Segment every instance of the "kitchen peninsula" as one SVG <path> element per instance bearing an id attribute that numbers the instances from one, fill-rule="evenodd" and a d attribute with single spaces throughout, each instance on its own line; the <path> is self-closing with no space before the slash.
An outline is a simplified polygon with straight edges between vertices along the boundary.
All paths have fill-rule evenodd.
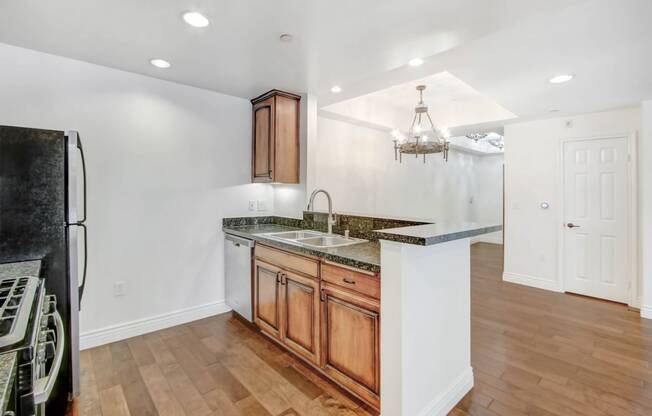
<path id="1" fill-rule="evenodd" d="M 324 214 L 305 212 L 303 220 L 278 217 L 226 218 L 223 222 L 223 232 L 255 241 L 253 288 L 254 322 L 264 334 L 294 353 L 327 377 L 385 415 L 402 416 L 446 414 L 473 387 L 473 373 L 470 363 L 470 237 L 501 230 L 501 225 L 469 223 L 429 223 L 344 215 L 339 215 L 333 233 L 344 234 L 347 229 L 351 236 L 369 241 L 338 247 L 318 247 L 285 241 L 274 236 L 312 230 L 324 232 L 327 223 Z"/>

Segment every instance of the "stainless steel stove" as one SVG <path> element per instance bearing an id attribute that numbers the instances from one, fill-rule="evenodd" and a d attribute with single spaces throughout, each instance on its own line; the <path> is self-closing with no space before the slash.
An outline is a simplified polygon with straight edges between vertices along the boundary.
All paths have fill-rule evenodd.
<path id="1" fill-rule="evenodd" d="M 29 320 L 29 310 L 33 305 L 34 297 L 39 287 L 39 279 L 32 277 L 22 277 L 20 278 L 8 278 L 0 281 L 0 349 L 14 344 L 24 339 Z"/>
<path id="2" fill-rule="evenodd" d="M 36 277 L 17 277 L 0 279 L 0 352 L 16 351 L 17 355 L 16 379 L 13 388 L 14 393 L 8 410 L 17 416 L 41 416 L 45 414 L 45 404 L 51 393 L 60 369 L 65 344 L 63 323 L 56 309 L 56 297 L 46 294 L 43 280 Z"/>

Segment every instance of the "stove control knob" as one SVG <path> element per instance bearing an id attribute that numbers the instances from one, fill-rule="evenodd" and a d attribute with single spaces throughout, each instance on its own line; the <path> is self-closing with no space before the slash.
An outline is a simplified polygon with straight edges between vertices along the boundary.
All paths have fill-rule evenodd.
<path id="1" fill-rule="evenodd" d="M 49 300 L 49 299 L 44 302 L 42 309 L 43 314 L 50 314 L 55 312 L 56 310 L 56 300 Z"/>
<path id="2" fill-rule="evenodd" d="M 46 350 L 45 345 L 41 344 L 39 344 L 37 350 L 37 361 L 40 363 L 44 363 L 46 359 Z"/>
<path id="3" fill-rule="evenodd" d="M 53 341 L 56 342 L 56 334 L 54 330 L 50 329 L 40 332 L 39 339 L 40 342 L 44 343 L 49 341 Z"/>
<path id="4" fill-rule="evenodd" d="M 50 360 L 54 358 L 55 354 L 55 350 L 56 348 L 54 343 L 55 342 L 49 341 L 45 343 L 44 348 L 44 352 L 45 358 L 46 360 Z"/>

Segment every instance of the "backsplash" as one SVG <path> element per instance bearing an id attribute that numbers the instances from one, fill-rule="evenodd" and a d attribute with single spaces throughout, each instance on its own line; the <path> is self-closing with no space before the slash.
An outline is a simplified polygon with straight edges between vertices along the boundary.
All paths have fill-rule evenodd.
<path id="1" fill-rule="evenodd" d="M 333 226 L 333 233 L 344 235 L 345 230 L 349 230 L 351 237 L 360 238 L 375 242 L 378 238 L 373 235 L 372 231 L 376 230 L 409 226 L 427 224 L 426 222 L 352 215 L 335 213 L 335 223 Z M 275 224 L 304 229 L 310 229 L 325 232 L 327 231 L 327 213 L 303 211 L 303 220 L 293 218 L 273 216 L 247 217 L 223 218 L 223 227 L 230 227 L 250 225 Z"/>

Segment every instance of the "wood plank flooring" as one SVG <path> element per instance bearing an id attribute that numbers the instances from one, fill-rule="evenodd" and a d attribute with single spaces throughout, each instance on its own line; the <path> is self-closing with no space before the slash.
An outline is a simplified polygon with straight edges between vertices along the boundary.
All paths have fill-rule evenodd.
<path id="1" fill-rule="evenodd" d="M 571 295 L 555 293 L 502 282 L 502 253 L 500 245 L 477 244 L 472 247 L 472 363 L 475 374 L 475 387 L 450 414 L 456 416 L 466 415 L 599 416 L 652 415 L 652 324 L 621 305 Z M 227 314 L 164 330 L 82 352 L 82 393 L 79 410 L 81 415 L 99 416 L 130 415 L 218 416 L 369 415 L 373 413 L 310 370 L 298 360 Z"/>

